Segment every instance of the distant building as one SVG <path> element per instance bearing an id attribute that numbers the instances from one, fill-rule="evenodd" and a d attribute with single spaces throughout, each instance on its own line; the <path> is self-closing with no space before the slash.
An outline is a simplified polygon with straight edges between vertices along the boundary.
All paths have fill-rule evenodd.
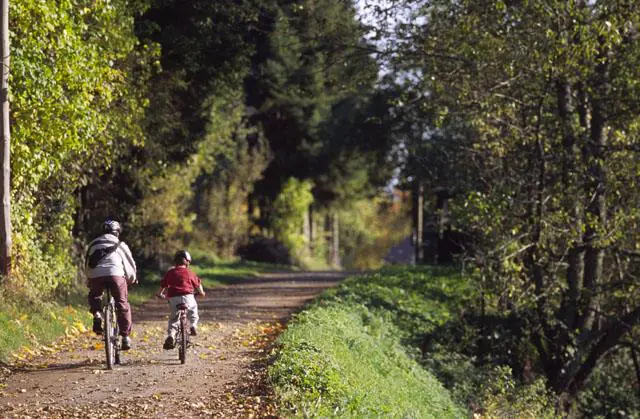
<path id="1" fill-rule="evenodd" d="M 383 259 L 385 263 L 392 264 L 408 264 L 412 265 L 415 264 L 415 258 L 414 241 L 412 236 L 409 236 L 391 248 L 387 254 Z"/>

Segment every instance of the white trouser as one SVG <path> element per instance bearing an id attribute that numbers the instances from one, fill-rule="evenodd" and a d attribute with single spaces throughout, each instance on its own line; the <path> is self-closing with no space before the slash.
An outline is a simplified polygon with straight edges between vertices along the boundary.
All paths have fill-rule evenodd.
<path id="1" fill-rule="evenodd" d="M 198 307 L 195 298 L 193 294 L 186 294 L 188 295 L 177 296 L 169 298 L 169 303 L 171 307 L 171 313 L 169 317 L 167 333 L 174 338 L 176 337 L 179 321 L 179 313 L 177 307 L 178 304 L 184 303 L 187 307 L 187 317 L 191 326 L 192 327 L 196 327 L 199 320 Z"/>

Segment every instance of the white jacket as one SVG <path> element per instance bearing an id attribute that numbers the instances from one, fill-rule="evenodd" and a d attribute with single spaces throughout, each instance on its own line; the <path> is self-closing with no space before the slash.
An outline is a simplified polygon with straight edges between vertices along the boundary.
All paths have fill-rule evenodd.
<path id="1" fill-rule="evenodd" d="M 121 242 L 117 249 L 113 252 L 99 261 L 98 265 L 93 269 L 88 267 L 88 256 L 98 249 L 109 247 L 120 242 L 117 236 L 110 234 L 103 234 L 95 239 L 90 243 L 85 264 L 87 271 L 87 275 L 88 279 L 105 276 L 120 276 L 126 278 L 131 282 L 135 282 L 136 276 L 136 265 L 130 250 L 126 243 Z"/>

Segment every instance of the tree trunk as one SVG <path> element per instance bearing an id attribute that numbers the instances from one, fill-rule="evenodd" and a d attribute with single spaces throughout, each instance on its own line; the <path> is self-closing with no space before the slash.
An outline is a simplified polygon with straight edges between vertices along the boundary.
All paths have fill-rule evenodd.
<path id="1" fill-rule="evenodd" d="M 638 358 L 638 354 L 634 345 L 630 345 L 630 353 L 634 366 L 636 374 L 636 381 L 637 395 L 640 401 L 640 361 Z"/>
<path id="2" fill-rule="evenodd" d="M 569 83 L 559 80 L 556 84 L 558 111 L 562 126 L 563 146 L 563 156 L 562 179 L 565 192 L 564 206 L 573 218 L 573 225 L 571 236 L 575 242 L 568 251 L 568 267 L 566 275 L 568 291 L 562 304 L 561 313 L 561 318 L 568 327 L 573 327 L 576 317 L 581 284 L 584 273 L 584 257 L 585 253 L 582 244 L 583 218 L 579 193 L 577 173 L 577 165 L 579 158 L 579 151 L 576 141 L 572 121 L 576 108 L 573 97 L 573 91 Z"/>
<path id="3" fill-rule="evenodd" d="M 304 249 L 305 253 L 310 254 L 312 246 L 311 217 L 311 207 L 310 205 L 306 212 L 305 210 L 303 223 Z"/>
<path id="4" fill-rule="evenodd" d="M 339 222 L 338 213 L 334 212 L 331 216 L 331 229 L 332 233 L 331 236 L 332 240 L 331 251 L 331 265 L 335 268 L 340 268 L 341 264 L 339 248 Z"/>
<path id="5" fill-rule="evenodd" d="M 2 143 L 0 149 L 2 154 L 0 160 L 2 163 L 1 177 L 0 182 L 2 186 L 2 199 L 0 229 L 1 240 L 0 247 L 1 251 L 0 260 L 3 275 L 9 275 L 11 268 L 11 255 L 12 242 L 10 212 L 10 127 L 9 112 L 8 81 L 10 65 L 10 55 L 8 26 L 9 0 L 0 0 L 2 2 L 0 8 L 0 40 L 1 74 L 0 72 L 1 84 L 0 93 L 2 104 L 2 108 L 0 120 L 1 127 Z"/>

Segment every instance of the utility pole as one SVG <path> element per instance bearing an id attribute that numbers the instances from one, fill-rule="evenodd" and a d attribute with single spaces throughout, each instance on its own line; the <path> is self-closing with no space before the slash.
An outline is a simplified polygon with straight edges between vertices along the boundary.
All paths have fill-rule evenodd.
<path id="1" fill-rule="evenodd" d="M 11 251 L 12 245 L 10 211 L 11 198 L 10 197 L 10 128 L 9 111 L 8 82 L 10 66 L 10 60 L 9 33 L 8 29 L 9 23 L 9 0 L 0 0 L 0 77 L 1 81 L 0 90 L 1 111 L 0 114 L 0 133 L 1 137 L 0 152 L 0 161 L 2 165 L 0 172 L 0 184 L 2 188 L 2 203 L 0 207 L 0 267 L 2 275 L 6 276 L 9 275 L 11 268 Z"/>

